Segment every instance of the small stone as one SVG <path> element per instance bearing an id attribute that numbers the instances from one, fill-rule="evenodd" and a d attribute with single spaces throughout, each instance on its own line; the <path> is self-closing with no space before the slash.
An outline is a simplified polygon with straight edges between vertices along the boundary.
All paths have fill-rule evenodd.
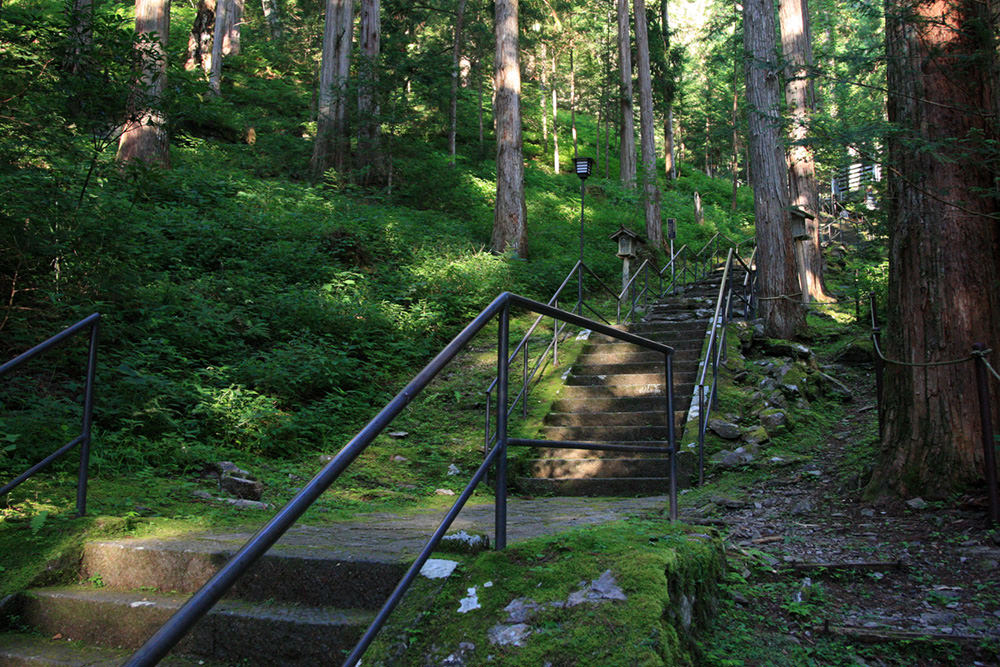
<path id="1" fill-rule="evenodd" d="M 492 645 L 523 647 L 526 638 L 531 634 L 531 630 L 527 624 L 520 623 L 512 625 L 497 624 L 488 631 L 488 639 Z"/>
<path id="2" fill-rule="evenodd" d="M 864 509 L 860 510 L 860 515 L 867 517 L 874 517 L 875 513 L 876 512 L 872 509 Z"/>
<path id="3" fill-rule="evenodd" d="M 709 429 L 721 438 L 729 440 L 739 439 L 741 431 L 739 425 L 719 419 L 711 419 L 709 425 Z"/>
<path id="4" fill-rule="evenodd" d="M 406 462 L 409 460 L 405 457 L 400 455 L 394 455 L 391 460 L 394 462 Z"/>
<path id="5" fill-rule="evenodd" d="M 454 496 L 455 492 L 449 489 L 439 488 L 435 490 L 436 495 L 449 496 Z"/>
<path id="6" fill-rule="evenodd" d="M 489 548 L 489 537 L 485 534 L 477 533 L 471 534 L 462 529 L 454 533 L 447 534 L 443 536 L 439 544 L 439 550 L 456 553 L 477 553 L 485 550 Z"/>
<path id="7" fill-rule="evenodd" d="M 325 464 L 331 462 L 335 458 L 334 455 L 328 454 L 320 454 L 318 457 L 320 463 Z"/>
<path id="8" fill-rule="evenodd" d="M 453 463 L 449 465 L 447 475 L 452 476 L 461 475 L 461 470 Z"/>
<path id="9" fill-rule="evenodd" d="M 928 507 L 928 503 L 919 497 L 916 497 L 906 501 L 906 505 L 912 509 L 917 510 L 923 510 Z"/>
<path id="10" fill-rule="evenodd" d="M 458 565 L 457 561 L 442 559 L 428 559 L 421 568 L 420 575 L 430 579 L 434 579 L 445 578 L 451 575 Z"/>
<path id="11" fill-rule="evenodd" d="M 250 500 L 259 501 L 263 492 L 263 484 L 259 481 L 236 476 L 225 473 L 220 479 L 220 485 L 221 489 L 239 498 Z"/>
<path id="12" fill-rule="evenodd" d="M 508 613 L 507 622 L 514 624 L 527 622 L 541 608 L 539 604 L 530 598 L 516 598 L 503 609 Z"/>
<path id="13" fill-rule="evenodd" d="M 387 434 L 391 437 L 395 439 L 400 439 L 405 438 L 410 434 L 405 431 L 392 431 Z"/>
<path id="14" fill-rule="evenodd" d="M 795 504 L 792 508 L 791 511 L 792 514 L 806 514 L 814 510 L 813 505 L 811 501 L 807 499 L 803 499 Z"/>
<path id="15" fill-rule="evenodd" d="M 457 612 L 460 613 L 467 613 L 470 611 L 481 608 L 481 605 L 478 599 L 476 587 L 467 588 L 467 596 L 460 600 L 460 606 Z"/>

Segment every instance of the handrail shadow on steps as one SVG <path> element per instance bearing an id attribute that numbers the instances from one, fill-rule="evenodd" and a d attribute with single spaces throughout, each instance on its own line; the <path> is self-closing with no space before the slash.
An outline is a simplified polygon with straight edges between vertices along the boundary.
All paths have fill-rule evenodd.
<path id="1" fill-rule="evenodd" d="M 86 499 L 90 449 L 97 348 L 100 313 L 94 313 L 85 318 L 0 366 L 0 378 L 13 371 L 24 363 L 60 344 L 78 333 L 89 329 L 89 338 L 82 420 L 80 434 L 33 466 L 0 489 L 0 497 L 5 495 L 35 474 L 44 469 L 78 445 L 80 449 L 76 504 L 78 516 L 83 516 L 86 512 Z"/>
<path id="2" fill-rule="evenodd" d="M 671 473 L 670 486 L 670 516 L 676 519 L 676 447 L 673 416 L 672 365 L 673 348 L 557 308 L 507 292 L 499 296 L 453 339 L 308 483 L 166 622 L 125 664 L 129 666 L 155 665 L 226 592 L 299 518 L 308 508 L 371 443 L 376 437 L 494 317 L 499 317 L 498 326 L 497 441 L 422 550 L 343 664 L 354 666 L 374 639 L 448 529 L 491 466 L 496 465 L 495 548 L 502 549 L 506 547 L 506 452 L 508 445 L 548 446 L 547 442 L 507 439 L 509 363 L 509 323 L 511 306 L 521 307 L 568 324 L 584 327 L 663 354 L 665 362 L 665 405 Z M 559 446 L 569 448 L 592 448 L 592 443 L 560 442 Z"/>

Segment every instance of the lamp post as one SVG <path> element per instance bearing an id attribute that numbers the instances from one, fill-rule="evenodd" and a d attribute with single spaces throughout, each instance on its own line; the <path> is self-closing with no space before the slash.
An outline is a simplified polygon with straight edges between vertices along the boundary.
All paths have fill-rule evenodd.
<path id="1" fill-rule="evenodd" d="M 582 292 L 582 275 L 584 240 L 584 229 L 583 231 L 584 220 L 585 180 L 591 175 L 595 161 L 592 157 L 578 157 L 574 159 L 575 172 L 581 180 L 581 208 L 579 250 L 578 281 L 578 313 L 582 315 L 582 307 L 583 303 Z"/>

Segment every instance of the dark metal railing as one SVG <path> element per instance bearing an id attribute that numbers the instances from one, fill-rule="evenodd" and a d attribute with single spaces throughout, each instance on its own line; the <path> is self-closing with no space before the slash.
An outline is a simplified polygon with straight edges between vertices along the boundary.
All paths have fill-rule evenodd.
<path id="1" fill-rule="evenodd" d="M 129 666 L 152 665 L 159 661 L 225 593 L 298 519 L 308 508 L 435 377 L 494 317 L 499 317 L 497 355 L 498 379 L 496 386 L 497 440 L 475 473 L 381 609 L 361 639 L 343 663 L 346 667 L 356 665 L 471 495 L 491 467 L 495 465 L 496 490 L 495 509 L 495 548 L 504 549 L 507 541 L 506 451 L 509 445 L 549 446 L 547 442 L 507 439 L 510 352 L 509 335 L 510 307 L 517 306 L 563 323 L 583 327 L 662 353 L 665 360 L 665 405 L 668 427 L 668 448 L 656 450 L 669 453 L 671 462 L 670 501 L 671 516 L 676 518 L 676 446 L 673 425 L 672 360 L 673 348 L 617 329 L 612 326 L 510 293 L 502 293 L 485 309 L 432 360 L 307 484 L 157 631 L 127 662 Z M 559 447 L 591 448 L 593 443 L 560 442 Z"/>
<path id="2" fill-rule="evenodd" d="M 86 513 L 86 502 L 91 434 L 98 334 L 100 314 L 94 313 L 11 360 L 0 366 L 0 378 L 14 370 L 29 360 L 51 349 L 78 333 L 89 329 L 89 344 L 81 430 L 79 435 L 34 465 L 0 489 L 0 497 L 5 495 L 35 474 L 43 470 L 75 447 L 80 445 L 80 456 L 76 499 L 77 513 L 82 516 Z"/>
<path id="3" fill-rule="evenodd" d="M 710 324 L 710 333 L 704 356 L 700 363 L 700 372 L 695 388 L 698 412 L 698 457 L 699 485 L 704 484 L 704 444 L 711 411 L 718 403 L 718 385 L 719 365 L 726 360 L 727 326 L 732 315 L 734 298 L 743 302 L 746 316 L 752 317 L 755 306 L 754 300 L 756 273 L 753 267 L 756 249 L 748 261 L 744 262 L 738 255 L 735 247 L 730 247 L 724 267 L 713 314 Z M 739 292 L 734 284 L 734 268 L 737 263 L 743 267 L 745 275 Z M 711 370 L 710 383 L 705 382 Z"/>

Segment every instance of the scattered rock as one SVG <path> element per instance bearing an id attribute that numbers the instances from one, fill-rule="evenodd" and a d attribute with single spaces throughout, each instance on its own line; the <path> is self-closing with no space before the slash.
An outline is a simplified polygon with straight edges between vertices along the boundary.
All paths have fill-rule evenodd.
<path id="1" fill-rule="evenodd" d="M 715 434 L 724 439 L 731 440 L 739 439 L 741 432 L 740 427 L 736 424 L 719 419 L 711 419 L 709 423 L 709 427 Z"/>
<path id="2" fill-rule="evenodd" d="M 458 650 L 448 655 L 440 664 L 441 666 L 456 667 L 464 667 L 469 664 L 467 654 L 472 653 L 476 649 L 475 645 L 470 642 L 460 642 Z"/>
<path id="3" fill-rule="evenodd" d="M 225 491 L 239 498 L 248 500 L 259 501 L 263 492 L 263 484 L 259 481 L 242 477 L 234 476 L 227 474 L 223 474 L 220 479 L 220 488 Z"/>
<path id="4" fill-rule="evenodd" d="M 435 490 L 436 495 L 449 496 L 454 496 L 455 492 L 449 489 L 439 488 Z"/>
<path id="5" fill-rule="evenodd" d="M 764 353 L 771 356 L 780 357 L 786 357 L 804 360 L 811 360 L 814 356 L 811 350 L 804 345 L 797 343 L 776 339 L 765 339 L 761 344 L 761 348 Z"/>
<path id="6" fill-rule="evenodd" d="M 387 434 L 392 438 L 399 439 L 405 438 L 410 434 L 405 431 L 392 431 Z"/>
<path id="7" fill-rule="evenodd" d="M 798 515 L 807 514 L 813 511 L 814 507 L 812 502 L 808 499 L 803 499 L 794 504 L 791 509 L 791 513 Z"/>
<path id="8" fill-rule="evenodd" d="M 467 589 L 467 596 L 461 599 L 460 600 L 460 606 L 457 611 L 459 613 L 466 613 L 473 610 L 482 608 L 477 595 L 477 587 L 472 587 Z"/>
<path id="9" fill-rule="evenodd" d="M 394 462 L 406 462 L 409 460 L 405 457 L 400 455 L 394 455 L 391 460 Z"/>
<path id="10" fill-rule="evenodd" d="M 834 362 L 845 364 L 871 364 L 874 360 L 874 350 L 871 343 L 867 341 L 854 341 L 839 351 L 834 358 Z"/>
<path id="11" fill-rule="evenodd" d="M 457 561 L 442 559 L 434 559 L 432 558 L 427 560 L 421 568 L 420 574 L 426 578 L 433 579 L 445 578 L 451 575 L 458 565 Z"/>
<path id="12" fill-rule="evenodd" d="M 471 534 L 463 530 L 445 535 L 439 544 L 438 549 L 442 551 L 457 553 L 477 553 L 488 549 L 490 542 L 489 538 L 486 534 L 478 533 Z"/>
<path id="13" fill-rule="evenodd" d="M 330 462 L 334 459 L 334 455 L 326 454 L 320 454 L 318 457 L 320 463 L 325 464 Z"/>
<path id="14" fill-rule="evenodd" d="M 608 600 L 626 600 L 627 598 L 621 588 L 617 586 L 615 579 L 610 570 L 605 570 L 598 579 L 593 580 L 589 586 L 584 582 L 580 590 L 570 594 L 566 603 L 567 608 L 587 602 L 596 603 Z"/>
<path id="15" fill-rule="evenodd" d="M 769 441 L 770 437 L 763 426 L 758 426 L 749 429 L 742 434 L 742 441 L 751 446 L 755 446 L 763 444 Z"/>
<path id="16" fill-rule="evenodd" d="M 787 413 L 781 410 L 772 408 L 764 411 L 760 414 L 760 421 L 767 434 L 771 436 L 778 435 L 788 431 L 790 425 Z"/>
<path id="17" fill-rule="evenodd" d="M 488 631 L 488 640 L 492 645 L 522 647 L 526 638 L 531 634 L 531 630 L 527 624 L 521 623 L 512 625 L 497 624 Z"/>
<path id="18" fill-rule="evenodd" d="M 928 503 L 919 497 L 916 497 L 906 501 L 906 505 L 912 509 L 918 511 L 926 509 L 928 507 Z"/>
<path id="19" fill-rule="evenodd" d="M 538 603 L 529 598 L 516 598 L 503 609 L 508 613 L 507 622 L 514 624 L 525 623 L 532 618 L 541 607 Z"/>
<path id="20" fill-rule="evenodd" d="M 820 380 L 823 386 L 824 393 L 845 402 L 853 401 L 853 393 L 847 385 L 827 373 L 817 372 L 817 376 Z"/>
<path id="21" fill-rule="evenodd" d="M 452 476 L 461 475 L 461 470 L 453 463 L 451 463 L 448 468 L 447 475 Z"/>

